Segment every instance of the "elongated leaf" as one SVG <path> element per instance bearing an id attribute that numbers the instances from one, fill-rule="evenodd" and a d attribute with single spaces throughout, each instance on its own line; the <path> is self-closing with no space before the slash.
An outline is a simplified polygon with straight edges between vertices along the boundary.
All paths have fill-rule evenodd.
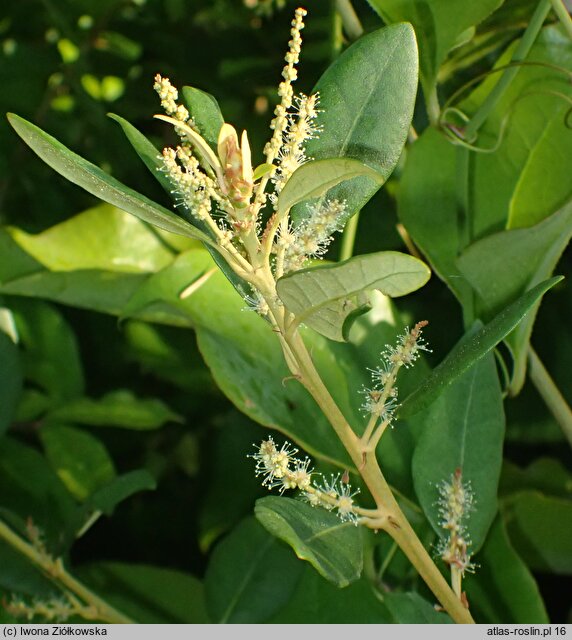
<path id="1" fill-rule="evenodd" d="M 462 36 L 467 30 L 480 22 L 501 5 L 503 0 L 481 0 L 476 3 L 468 3 L 460 5 L 453 0 L 431 0 L 431 2 L 419 2 L 415 0 L 367 0 L 387 24 L 404 21 L 412 23 L 419 41 L 421 70 L 425 91 L 430 90 L 435 80 L 439 67 L 451 49 L 467 39 Z"/>
<path id="2" fill-rule="evenodd" d="M 85 503 L 85 507 L 94 511 L 99 511 L 111 516 L 118 504 L 134 494 L 146 490 L 154 490 L 156 487 L 156 481 L 146 468 L 129 472 L 116 477 L 106 485 L 95 491 L 88 499 Z"/>
<path id="3" fill-rule="evenodd" d="M 207 609 L 213 621 L 219 623 L 255 623 L 264 622 L 288 602 L 299 578 L 303 566 L 286 547 L 282 545 L 252 518 L 245 520 L 226 538 L 216 547 L 206 572 L 205 583 Z"/>
<path id="4" fill-rule="evenodd" d="M 150 141 L 130 123 L 117 115 L 111 114 L 110 117 L 120 124 L 126 136 L 136 152 L 148 169 L 170 196 L 172 196 L 173 186 L 163 169 L 163 161 L 158 151 Z M 218 266 L 233 285 L 241 293 L 248 292 L 249 287 L 241 278 L 237 276 L 217 250 L 209 242 L 205 242 L 206 247 Z M 204 221 L 199 220 L 193 217 L 191 212 L 184 207 L 179 210 L 183 217 L 203 234 L 203 241 L 211 237 L 211 233 Z"/>
<path id="5" fill-rule="evenodd" d="M 572 575 L 572 537 L 569 533 L 572 529 L 572 500 L 544 495 L 537 491 L 524 491 L 503 501 L 503 513 L 506 519 L 508 532 L 514 547 L 532 570 L 555 573 L 559 575 Z"/>
<path id="6" fill-rule="evenodd" d="M 547 291 L 563 278 L 560 275 L 539 284 L 524 294 L 481 329 L 467 339 L 460 341 L 447 356 L 415 391 L 404 400 L 399 411 L 399 417 L 409 417 L 431 404 L 445 388 L 499 343 L 522 319 L 542 296 Z"/>
<path id="7" fill-rule="evenodd" d="M 140 564 L 129 564 L 113 562 L 105 562 L 82 566 L 79 570 L 79 577 L 108 602 L 138 623 L 147 624 L 204 624 L 210 622 L 205 609 L 203 584 L 196 577 L 173 569 Z"/>
<path id="8" fill-rule="evenodd" d="M 279 216 L 283 216 L 296 204 L 303 201 L 321 196 L 331 188 L 346 180 L 357 177 L 366 176 L 379 183 L 380 187 L 384 180 L 383 176 L 358 160 L 347 158 L 336 158 L 324 160 L 312 160 L 301 166 L 295 171 L 286 183 L 278 198 L 277 211 Z"/>
<path id="9" fill-rule="evenodd" d="M 59 173 L 71 181 L 97 197 L 128 212 L 144 221 L 170 232 L 208 242 L 210 238 L 176 215 L 126 186 L 104 172 L 99 168 L 71 151 L 55 139 L 31 123 L 14 114 L 9 114 L 8 119 L 15 130 L 37 155 Z"/>
<path id="10" fill-rule="evenodd" d="M 157 399 L 141 399 L 134 396 L 130 391 L 122 390 L 117 390 L 104 396 L 98 400 L 87 398 L 78 398 L 58 408 L 49 414 L 49 419 L 53 420 L 99 426 L 105 426 L 120 427 L 138 430 L 149 430 L 156 429 L 170 421 L 182 422 L 182 418 L 173 412 L 161 401 Z"/>
<path id="11" fill-rule="evenodd" d="M 328 338 L 339 341 L 347 339 L 349 328 L 347 321 L 353 319 L 358 308 L 364 306 L 366 301 L 357 299 L 361 294 L 374 289 L 393 297 L 405 295 L 424 285 L 430 277 L 430 271 L 421 261 L 408 255 L 397 252 L 381 252 L 355 257 L 341 263 L 324 267 L 305 269 L 286 276 L 280 279 L 277 284 L 278 295 L 290 311 L 297 315 L 297 322 L 304 323 Z"/>
<path id="12" fill-rule="evenodd" d="M 540 592 L 534 578 L 511 544 L 502 518 L 499 516 L 492 525 L 485 544 L 476 560 L 479 565 L 478 572 L 474 575 L 468 574 L 463 582 L 463 588 L 466 590 L 471 610 L 478 621 L 488 623 L 547 624 L 549 620 Z"/>
<path id="13" fill-rule="evenodd" d="M 383 596 L 383 602 L 390 612 L 394 619 L 394 622 L 402 624 L 452 624 L 452 620 L 447 614 L 436 611 L 435 607 L 415 592 L 404 593 L 394 592 L 389 592 Z"/>
<path id="14" fill-rule="evenodd" d="M 526 290 L 551 276 L 572 235 L 572 202 L 558 212 L 532 227 L 505 231 L 490 235 L 471 245 L 457 260 L 458 268 L 478 294 L 483 317 L 487 319 Z M 516 395 L 524 384 L 528 346 L 539 302 L 507 339 L 507 343 L 512 352 L 515 361 L 511 384 L 511 394 Z M 507 264 L 511 265 L 510 269 L 505 268 Z"/>
<path id="15" fill-rule="evenodd" d="M 490 234 L 506 228 L 508 211 L 522 174 L 538 144 L 549 145 L 552 150 L 549 163 L 539 169 L 538 179 L 544 186 L 567 165 L 557 151 L 561 147 L 556 138 L 570 136 L 564 120 L 569 103 L 554 96 L 552 91 L 563 86 L 565 76 L 553 66 L 572 69 L 572 45 L 570 39 L 554 25 L 543 29 L 527 57 L 533 64 L 523 66 L 489 116 L 480 133 L 479 144 L 485 146 L 494 144 L 508 116 L 508 125 L 499 147 L 494 153 L 470 153 L 465 181 L 471 187 L 462 195 L 466 199 L 468 219 L 462 219 L 459 200 L 463 186 L 459 182 L 459 154 L 465 152 L 449 142 L 443 134 L 429 127 L 409 149 L 398 195 L 398 213 L 404 225 L 435 271 L 447 284 L 465 307 L 470 303 L 473 293 L 456 261 L 469 242 L 480 241 Z M 498 80 L 498 74 L 492 74 L 459 106 L 467 113 L 473 113 L 488 95 Z M 546 207 L 546 202 L 559 207 L 561 191 L 555 201 L 538 188 L 534 196 L 528 194 L 526 209 L 547 217 L 551 212 Z M 497 66 L 508 63 L 514 49 L 512 45 L 499 60 Z M 508 259 L 503 265 L 503 273 L 517 273 Z M 534 224 L 531 218 L 518 226 Z M 545 63 L 554 67 L 548 68 L 535 63 Z M 467 235 L 460 232 L 468 226 Z M 565 189 L 569 181 L 560 186 Z M 550 134 L 550 143 L 545 139 Z"/>
<path id="16" fill-rule="evenodd" d="M 15 300 L 11 303 L 24 351 L 25 377 L 47 393 L 53 403 L 58 404 L 80 396 L 84 391 L 84 378 L 79 346 L 74 332 L 58 309 L 42 301 Z"/>
<path id="17" fill-rule="evenodd" d="M 423 432 L 417 444 L 413 458 L 413 475 L 416 492 L 424 511 L 436 532 L 442 537 L 447 536 L 441 525 L 442 519 L 437 502 L 439 495 L 438 487 L 444 481 L 449 482 L 457 469 L 461 470 L 463 481 L 469 483 L 475 495 L 476 504 L 473 512 L 467 515 L 466 526 L 473 552 L 480 548 L 497 511 L 497 493 L 502 461 L 502 451 L 505 424 L 501 391 L 493 355 L 489 353 L 445 389 L 423 415 Z"/>
<path id="18" fill-rule="evenodd" d="M 511 200 L 507 228 L 513 229 L 531 226 L 537 224 L 564 205 L 572 195 L 572 185 L 566 168 L 567 162 L 558 160 L 572 157 L 572 137 L 564 127 L 562 119 L 554 118 L 546 128 L 533 148 L 517 183 Z"/>
<path id="19" fill-rule="evenodd" d="M 75 498 L 82 501 L 95 490 L 112 481 L 115 476 L 115 471 L 113 463 L 104 445 L 97 439 L 89 433 L 73 427 L 62 425 L 51 424 L 43 427 L 40 433 L 40 438 L 43 444 L 48 461 L 66 487 Z"/>
<path id="20" fill-rule="evenodd" d="M 343 587 L 359 579 L 363 565 L 363 549 L 359 528 L 349 522 L 344 523 L 334 514 L 294 499 L 282 497 L 268 497 L 257 500 L 254 514 L 266 529 L 292 547 L 298 557 L 311 563 L 322 576 L 339 587 Z"/>
<path id="21" fill-rule="evenodd" d="M 23 380 L 23 375 L 18 348 L 10 337 L 0 330 L 0 437 L 9 426 L 14 416 L 19 399 L 22 392 Z"/>
<path id="22" fill-rule="evenodd" d="M 173 253 L 166 248 L 165 244 L 149 226 L 117 208 L 102 203 L 77 215 L 38 234 L 29 234 L 22 230 L 15 228 L 10 229 L 11 236 L 28 254 L 51 271 L 70 271 L 82 269 L 96 269 L 125 272 L 153 272 L 165 267 L 173 258 Z"/>
<path id="23" fill-rule="evenodd" d="M 269 622 L 274 624 L 387 624 L 394 621 L 385 604 L 380 601 L 368 580 L 364 577 L 343 589 L 339 588 L 323 578 L 311 566 L 306 566 L 301 578 L 291 599 Z"/>
<path id="24" fill-rule="evenodd" d="M 56 542 L 59 544 L 62 530 L 74 520 L 76 512 L 76 505 L 71 495 L 43 456 L 35 449 L 7 436 L 3 436 L 0 448 L 0 485 L 2 489 L 1 507 L 11 511 L 25 521 L 33 514 L 35 524 L 45 532 L 51 549 Z"/>
<path id="25" fill-rule="evenodd" d="M 319 92 L 322 110 L 316 122 L 324 129 L 316 139 L 308 141 L 306 148 L 308 156 L 318 160 L 332 158 L 353 158 L 370 166 L 386 180 L 395 168 L 405 142 L 412 117 L 417 87 L 418 65 L 415 35 L 409 24 L 397 24 L 368 34 L 351 45 L 327 70 L 318 82 L 314 90 Z M 350 216 L 362 208 L 379 188 L 379 182 L 360 176 L 344 183 L 327 192 L 329 198 L 346 201 Z M 293 219 L 302 219 L 306 214 L 305 207 L 299 206 L 293 212 Z"/>
<path id="26" fill-rule="evenodd" d="M 216 100 L 212 95 L 194 87 L 186 86 L 182 90 L 183 99 L 186 106 L 194 120 L 199 132 L 204 139 L 208 142 L 212 149 L 216 151 L 219 133 L 220 129 L 224 123 L 224 119 L 219 106 Z"/>

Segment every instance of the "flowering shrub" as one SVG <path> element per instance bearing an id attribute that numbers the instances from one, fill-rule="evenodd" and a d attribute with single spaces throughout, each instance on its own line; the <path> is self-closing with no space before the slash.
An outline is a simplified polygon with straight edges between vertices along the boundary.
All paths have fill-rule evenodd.
<path id="1" fill-rule="evenodd" d="M 571 521 L 570 475 L 557 460 L 544 460 L 523 471 L 502 460 L 506 439 L 505 398 L 519 396 L 528 374 L 560 428 L 556 440 L 572 440 L 569 407 L 529 342 L 543 295 L 562 280 L 552 274 L 571 234 L 570 186 L 551 162 L 571 150 L 567 122 L 572 54 L 570 17 L 558 0 L 526 11 L 524 32 L 499 40 L 500 26 L 511 19 L 494 0 L 449 11 L 443 2 L 432 3 L 430 20 L 408 2 L 369 2 L 384 25 L 373 22 L 368 34 L 349 0 L 339 0 L 328 14 L 335 37 L 335 58 L 310 92 L 295 92 L 307 10 L 296 8 L 267 142 L 258 149 L 259 129 L 238 132 L 212 95 L 196 87 L 176 88 L 166 76 L 155 72 L 153 86 L 164 112 L 154 116 L 162 150 L 126 119 L 112 114 L 133 149 L 171 199 L 163 205 L 130 188 L 19 115 L 7 116 L 18 136 L 53 169 L 105 203 L 37 234 L 9 225 L 0 237 L 7 257 L 0 270 L 0 287 L 6 300 L 1 317 L 0 347 L 9 374 L 2 383 L 0 480 L 7 489 L 0 513 L 0 557 L 10 569 L 1 584 L 4 620 L 142 622 L 548 622 L 548 615 L 530 569 L 570 572 L 570 538 L 547 530 L 552 517 Z M 192 513 L 197 575 L 131 562 L 77 562 L 69 550 L 95 539 L 104 522 L 113 528 L 124 509 L 145 512 L 145 489 L 161 491 L 171 477 L 177 500 L 164 502 L 152 521 L 153 532 L 168 531 L 172 513 Z M 39 299 L 118 316 L 132 360 L 181 396 L 144 398 L 125 386 L 129 377 L 112 345 L 105 343 L 105 378 L 119 365 L 120 386 L 97 398 L 86 390 L 77 343 L 61 312 Z M 397 201 L 396 242 L 386 250 L 364 213 L 383 197 Z M 262 16 L 284 22 L 284 2 L 244 2 L 250 28 L 266 29 Z M 126 445 L 99 431 L 103 426 L 168 434 L 133 434 Z M 359 254 L 355 230 L 360 226 L 375 246 Z M 431 271 L 448 286 L 423 292 Z M 184 491 L 173 469 L 191 478 L 193 499 Z M 109 84 L 84 81 L 102 99 Z M 499 60 L 482 77 L 474 66 L 492 65 L 495 51 Z M 169 544 L 161 537 L 162 562 L 171 557 Z M 17 580 L 32 565 L 37 581 Z M 260 94 L 254 104 L 263 112 L 268 98 Z M 150 528 L 137 527 L 146 548 Z M 322 612 L 304 610 L 311 599 Z M 465 70 L 476 72 L 465 85 Z"/>

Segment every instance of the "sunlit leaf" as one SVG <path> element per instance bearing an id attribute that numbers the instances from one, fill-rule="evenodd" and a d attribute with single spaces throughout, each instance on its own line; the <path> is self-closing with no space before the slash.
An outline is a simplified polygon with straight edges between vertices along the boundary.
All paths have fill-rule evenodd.
<path id="1" fill-rule="evenodd" d="M 353 318 L 356 311 L 368 302 L 359 296 L 370 290 L 378 290 L 388 296 L 395 297 L 405 295 L 423 286 L 429 278 L 431 272 L 421 261 L 411 256 L 397 252 L 388 251 L 358 256 L 341 263 L 302 270 L 283 277 L 277 282 L 277 293 L 290 312 L 297 315 L 296 321 L 307 325 L 328 338 L 339 341 L 347 339 L 349 328 L 347 320 Z"/>
<path id="2" fill-rule="evenodd" d="M 255 514 L 257 518 L 267 530 L 291 546 L 298 557 L 309 562 L 325 578 L 339 587 L 346 586 L 360 577 L 363 564 L 363 548 L 359 528 L 350 522 L 343 522 L 334 514 L 294 499 L 282 497 L 268 497 L 257 500 L 255 508 Z"/>

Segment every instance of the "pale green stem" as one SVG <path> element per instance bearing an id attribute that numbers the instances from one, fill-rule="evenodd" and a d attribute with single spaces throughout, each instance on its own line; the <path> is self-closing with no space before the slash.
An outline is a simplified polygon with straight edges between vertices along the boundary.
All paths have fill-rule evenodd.
<path id="1" fill-rule="evenodd" d="M 470 120 L 465 129 L 465 138 L 470 141 L 484 123 L 512 81 L 519 71 L 519 66 L 513 66 L 506 69 L 497 83 Z M 551 8 L 551 0 L 540 0 L 540 1 L 511 59 L 512 63 L 523 61 L 527 56 L 537 37 Z"/>
<path id="2" fill-rule="evenodd" d="M 561 0 L 551 0 L 553 9 L 567 33 L 572 40 L 572 19 L 563 1 Z"/>
<path id="3" fill-rule="evenodd" d="M 389 551 L 387 552 L 378 572 L 377 577 L 378 582 L 381 582 L 385 573 L 394 557 L 396 552 L 399 547 L 394 541 Z"/>
<path id="4" fill-rule="evenodd" d="M 330 422 L 362 476 L 377 505 L 380 516 L 378 528 L 385 530 L 397 543 L 453 620 L 459 623 L 475 623 L 471 615 L 459 600 L 437 568 L 415 533 L 399 506 L 380 469 L 375 455 L 368 455 L 364 461 L 360 440 L 356 435 L 325 386 L 300 336 L 297 334 L 288 341 L 291 357 L 295 360 L 297 367 L 295 373 L 313 397 Z"/>
<path id="5" fill-rule="evenodd" d="M 346 260 L 352 257 L 354 248 L 356 235 L 359 221 L 360 212 L 356 212 L 348 221 L 343 231 L 342 240 L 340 251 L 340 261 Z"/>
<path id="6" fill-rule="evenodd" d="M 350 0 L 336 0 L 336 9 L 341 17 L 344 29 L 347 35 L 350 40 L 356 40 L 363 34 L 364 30 L 362 25 L 352 5 Z"/>
<path id="7" fill-rule="evenodd" d="M 564 434 L 572 447 L 572 411 L 540 359 L 532 347 L 530 345 L 528 354 L 529 364 L 529 373 L 531 380 L 539 392 L 545 403 L 560 426 Z"/>
<path id="8" fill-rule="evenodd" d="M 441 109 L 438 97 L 436 84 L 434 84 L 430 91 L 425 92 L 426 109 L 430 124 L 434 126 L 438 125 Z"/>
<path id="9" fill-rule="evenodd" d="M 0 520 L 0 537 L 13 548 L 24 556 L 62 589 L 70 592 L 96 611 L 100 620 L 112 623 L 132 624 L 132 620 L 112 607 L 67 572 L 60 559 L 55 559 L 43 553 L 17 535 L 10 527 Z"/>

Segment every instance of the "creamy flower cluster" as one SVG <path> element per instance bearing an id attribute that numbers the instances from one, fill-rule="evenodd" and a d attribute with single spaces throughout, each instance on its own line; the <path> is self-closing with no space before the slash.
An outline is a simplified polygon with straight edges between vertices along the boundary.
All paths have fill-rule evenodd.
<path id="1" fill-rule="evenodd" d="M 444 480 L 438 485 L 439 497 L 437 504 L 439 509 L 440 525 L 446 532 L 446 536 L 442 537 L 437 545 L 436 552 L 443 561 L 458 570 L 463 577 L 466 572 L 473 572 L 476 566 L 469 561 L 471 557 L 468 550 L 471 544 L 467 531 L 467 521 L 474 508 L 475 499 L 473 491 L 469 482 L 463 482 L 461 469 L 457 469 L 451 476 L 450 480 Z"/>
<path id="2" fill-rule="evenodd" d="M 330 511 L 334 511 L 343 522 L 351 522 L 358 525 L 358 518 L 354 497 L 359 491 L 353 491 L 349 483 L 345 482 L 341 475 L 333 476 L 328 480 L 320 474 L 315 473 L 310 467 L 311 460 L 307 457 L 303 459 L 295 458 L 299 451 L 289 443 L 284 443 L 279 449 L 271 436 L 259 445 L 254 445 L 257 449 L 256 453 L 249 456 L 256 461 L 256 476 L 263 476 L 262 485 L 270 489 L 278 489 L 281 494 L 285 491 L 297 489 L 301 491 L 303 499 L 308 502 L 311 506 L 324 508 Z"/>
<path id="3" fill-rule="evenodd" d="M 177 205 L 183 207 L 208 230 L 217 244 L 248 260 L 257 256 L 261 242 L 266 242 L 275 277 L 302 268 L 308 259 L 322 257 L 331 241 L 333 233 L 339 230 L 347 217 L 345 203 L 335 200 L 323 200 L 308 207 L 308 214 L 302 223 L 294 228 L 283 211 L 278 219 L 278 199 L 287 182 L 298 168 L 308 161 L 305 144 L 320 133 L 317 123 L 319 95 L 295 95 L 292 84 L 296 81 L 306 9 L 298 8 L 291 23 L 289 44 L 278 92 L 280 100 L 271 123 L 272 135 L 264 150 L 267 162 L 255 171 L 252 166 L 250 148 L 246 131 L 240 137 L 230 124 L 224 123 L 221 129 L 216 150 L 205 141 L 186 107 L 178 103 L 178 92 L 167 79 L 157 74 L 154 86 L 166 115 L 155 116 L 172 124 L 182 142 L 175 148 L 166 147 L 162 153 L 162 170 L 169 179 Z M 264 208 L 269 201 L 274 211 L 260 237 Z M 255 302 L 251 307 L 264 312 L 266 307 Z"/>
<path id="4" fill-rule="evenodd" d="M 344 218 L 346 211 L 346 204 L 337 200 L 327 200 L 322 203 L 311 205 L 309 209 L 309 214 L 304 221 L 294 228 L 290 227 L 281 231 L 276 244 L 276 252 L 283 251 L 283 269 L 285 273 L 300 269 L 309 258 L 321 258 L 325 253 L 332 239 L 333 233 L 342 229 L 341 222 Z"/>
<path id="5" fill-rule="evenodd" d="M 373 415 L 388 423 L 393 420 L 397 406 L 398 390 L 395 385 L 398 373 L 401 367 L 411 367 L 419 357 L 421 351 L 430 351 L 422 335 L 423 328 L 427 325 L 427 321 L 421 321 L 414 326 L 412 330 L 406 329 L 403 334 L 399 337 L 396 345 L 387 345 L 381 353 L 381 365 L 371 371 L 371 375 L 373 384 L 371 388 L 364 388 L 362 392 L 366 399 L 361 408 L 364 413 Z"/>

